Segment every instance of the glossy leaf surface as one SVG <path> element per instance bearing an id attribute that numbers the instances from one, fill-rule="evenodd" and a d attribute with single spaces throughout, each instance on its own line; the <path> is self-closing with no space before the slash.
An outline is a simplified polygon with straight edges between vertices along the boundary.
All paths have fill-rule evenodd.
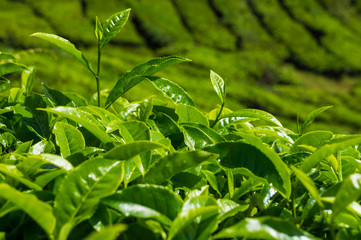
<path id="1" fill-rule="evenodd" d="M 276 240 L 280 239 L 289 240 L 307 240 L 316 239 L 316 238 L 299 230 L 298 228 L 288 221 L 277 218 L 271 217 L 261 217 L 253 219 L 248 218 L 230 227 L 225 229 L 218 233 L 214 237 L 215 239 L 232 238 L 237 237 L 241 238 L 254 239 L 263 239 Z"/>
<path id="2" fill-rule="evenodd" d="M 29 36 L 36 37 L 37 37 L 47 41 L 55 45 L 71 55 L 81 63 L 88 69 L 93 72 L 92 68 L 91 68 L 90 64 L 83 54 L 83 53 L 78 50 L 70 41 L 59 36 L 53 34 L 45 33 L 37 32 L 39 33 L 34 33 Z"/>
<path id="3" fill-rule="evenodd" d="M 174 56 L 169 56 L 163 57 L 153 59 L 145 63 L 139 65 L 127 72 L 118 79 L 116 84 L 110 92 L 108 97 L 106 101 L 106 108 L 108 107 L 115 101 L 123 94 L 139 83 L 143 80 L 145 76 L 150 76 L 157 72 L 158 72 L 170 66 L 180 62 L 189 61 L 188 59 Z"/>
<path id="4" fill-rule="evenodd" d="M 227 114 L 223 116 L 222 116 L 221 120 L 229 120 L 226 122 L 233 122 L 238 119 L 236 118 L 240 118 L 239 120 L 245 119 L 246 120 L 252 120 L 256 119 L 265 121 L 271 123 L 272 123 L 282 128 L 282 124 L 271 114 L 267 112 L 261 110 L 253 109 L 241 109 L 243 110 L 236 111 L 232 113 Z"/>
<path id="5" fill-rule="evenodd" d="M 57 145 L 60 147 L 61 155 L 65 158 L 72 154 L 73 154 L 82 150 L 85 148 L 85 142 L 84 138 L 82 134 L 78 129 L 71 125 L 64 122 L 57 122 L 54 126 L 53 131 L 56 141 Z"/>
<path id="6" fill-rule="evenodd" d="M 276 153 L 269 148 L 265 147 L 259 139 L 251 136 L 247 136 L 248 143 L 240 142 L 228 142 L 218 143 L 204 149 L 208 151 L 219 154 L 221 159 L 220 164 L 229 168 L 247 168 L 254 174 L 259 177 L 266 179 L 270 183 L 272 183 L 275 188 L 287 197 L 290 197 L 291 189 L 290 174 L 287 167 Z M 242 136 L 246 138 L 246 135 Z"/>
<path id="7" fill-rule="evenodd" d="M 0 184 L 0 198 L 7 200 L 13 203 L 16 207 L 20 209 L 30 216 L 51 238 L 55 226 L 56 220 L 53 214 L 53 208 L 49 205 L 39 200 L 33 195 L 21 192 L 20 192 L 6 184 Z"/>
<path id="8" fill-rule="evenodd" d="M 179 118 L 178 121 L 180 123 L 190 123 L 201 124 L 207 126 L 209 126 L 209 123 L 207 118 L 196 108 L 192 106 L 180 104 L 177 104 L 175 110 L 175 111 Z"/>
<path id="9" fill-rule="evenodd" d="M 28 70 L 28 68 L 24 65 L 18 63 L 12 62 L 5 62 L 7 63 L 0 64 L 0 77 L 7 74 L 15 72 L 23 71 L 24 70 Z"/>
<path id="10" fill-rule="evenodd" d="M 165 78 L 149 76 L 148 78 L 152 84 L 168 98 L 172 100 L 175 104 L 181 103 L 185 105 L 188 105 L 195 106 L 195 104 L 193 100 L 185 90 L 175 83 Z"/>
<path id="11" fill-rule="evenodd" d="M 93 158 L 83 163 L 67 175 L 64 180 L 55 199 L 54 208 L 54 214 L 57 219 L 57 232 L 59 235 L 59 239 L 66 239 L 71 229 L 82 221 L 91 217 L 100 199 L 110 195 L 115 192 L 115 191 L 123 179 L 121 162 L 113 160 L 101 159 Z"/>
<path id="12" fill-rule="evenodd" d="M 225 101 L 225 85 L 224 81 L 218 74 L 211 70 L 210 73 L 210 78 L 213 86 L 222 103 L 226 102 Z"/>
<path id="13" fill-rule="evenodd" d="M 166 225 L 170 225 L 173 219 L 175 219 L 183 204 L 182 199 L 173 192 L 161 186 L 142 184 L 133 186 L 116 193 L 102 200 L 102 203 L 120 212 L 126 216 L 131 216 L 139 218 L 152 218 L 157 220 Z"/>
<path id="14" fill-rule="evenodd" d="M 101 37 L 97 39 L 100 39 L 99 45 L 100 43 L 100 48 L 102 48 L 112 39 L 118 34 L 128 20 L 130 12 L 131 9 L 126 9 L 126 10 L 113 14 L 112 16 L 107 19 L 103 27 L 102 37 Z M 97 28 L 99 32 L 100 28 L 97 23 Z"/>
<path id="15" fill-rule="evenodd" d="M 182 171 L 198 165 L 208 160 L 214 159 L 217 155 L 202 151 L 192 151 L 188 152 L 179 152 L 171 154 L 159 160 L 152 165 L 149 170 L 146 174 L 144 178 L 144 182 L 149 183 L 161 183 L 169 178 Z"/>
<path id="16" fill-rule="evenodd" d="M 167 148 L 167 147 L 161 144 L 156 142 L 148 141 L 142 140 L 144 141 L 137 141 L 117 146 L 110 150 L 105 154 L 103 155 L 105 158 L 121 160 L 126 160 L 144 152 L 147 152 L 157 148 Z"/>
<path id="17" fill-rule="evenodd" d="M 312 123 L 319 114 L 328 109 L 332 107 L 333 106 L 325 106 L 327 107 L 322 107 L 315 110 L 310 113 L 306 118 L 303 124 L 300 129 L 300 134 L 304 134 L 303 133 L 308 126 Z"/>
<path id="18" fill-rule="evenodd" d="M 41 109 L 41 110 L 53 113 L 70 119 L 80 124 L 84 127 L 100 140 L 105 143 L 110 141 L 110 140 L 109 136 L 105 133 L 104 129 L 98 121 L 90 114 L 89 113 L 79 109 L 70 107 L 55 107 L 57 108 L 45 109 Z"/>
<path id="19" fill-rule="evenodd" d="M 110 226 L 103 229 L 98 232 L 95 232 L 84 239 L 87 240 L 112 240 L 116 239 L 119 234 L 127 230 L 127 225 L 123 224 L 116 224 L 111 226 Z"/>

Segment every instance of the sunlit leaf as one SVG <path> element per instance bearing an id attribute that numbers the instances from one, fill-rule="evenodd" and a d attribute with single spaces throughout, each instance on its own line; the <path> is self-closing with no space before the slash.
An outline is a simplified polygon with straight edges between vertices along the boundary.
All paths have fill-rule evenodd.
<path id="1" fill-rule="evenodd" d="M 70 41 L 59 36 L 53 34 L 45 33 L 37 32 L 39 33 L 34 33 L 29 36 L 33 37 L 37 37 L 47 41 L 57 46 L 65 51 L 71 55 L 81 63 L 88 69 L 93 72 L 92 68 L 90 64 L 83 54 L 83 53 L 78 50 Z"/>
<path id="2" fill-rule="evenodd" d="M 106 108 L 107 108 L 122 95 L 126 92 L 145 79 L 145 76 L 150 76 L 157 72 L 158 72 L 170 66 L 180 62 L 189 61 L 188 59 L 174 56 L 168 56 L 166 57 L 162 57 L 153 59 L 145 63 L 139 65 L 122 75 L 118 80 L 114 88 L 110 92 L 108 97 L 106 101 Z"/>

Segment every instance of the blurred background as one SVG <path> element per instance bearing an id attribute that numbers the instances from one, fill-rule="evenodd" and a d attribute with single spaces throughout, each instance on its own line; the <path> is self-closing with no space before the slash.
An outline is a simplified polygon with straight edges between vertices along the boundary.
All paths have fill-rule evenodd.
<path id="1" fill-rule="evenodd" d="M 255 108 L 265 110 L 275 115 L 287 127 L 295 131 L 297 117 L 301 121 L 313 110 L 319 107 L 331 105 L 335 106 L 319 116 L 312 128 L 332 130 L 337 133 L 360 133 L 361 127 L 361 1 L 354 0 L 136 0 L 0 0 L 0 51 L 16 53 L 20 62 L 37 68 L 37 85 L 40 90 L 40 82 L 62 91 L 77 92 L 88 98 L 95 93 L 96 86 L 93 78 L 80 64 L 69 55 L 39 39 L 27 37 L 33 32 L 44 32 L 57 34 L 73 42 L 95 66 L 96 54 L 96 41 L 94 35 L 95 15 L 103 22 L 113 13 L 132 7 L 131 18 L 118 36 L 103 49 L 101 72 L 101 89 L 113 87 L 119 76 L 131 68 L 156 56 L 175 55 L 190 58 L 192 62 L 179 64 L 157 74 L 181 85 L 193 98 L 200 109 L 206 112 L 217 107 L 218 99 L 209 80 L 210 69 L 221 75 L 226 82 L 227 99 L 226 106 L 233 110 L 244 108 Z M 151 94 L 160 95 L 149 83 L 145 81 L 126 94 L 128 100 L 142 100 Z M 20 79 L 16 75 L 9 79 Z M 21 84 L 14 80 L 13 85 Z"/>

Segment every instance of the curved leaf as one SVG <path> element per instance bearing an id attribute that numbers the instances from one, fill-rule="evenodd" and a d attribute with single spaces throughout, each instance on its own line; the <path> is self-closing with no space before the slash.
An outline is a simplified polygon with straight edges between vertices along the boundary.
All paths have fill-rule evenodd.
<path id="1" fill-rule="evenodd" d="M 158 72 L 174 64 L 190 60 L 188 59 L 175 56 L 168 56 L 166 57 L 162 57 L 153 59 L 145 63 L 139 65 L 122 75 L 118 80 L 115 86 L 110 92 L 106 101 L 106 109 L 123 94 L 139 83 L 144 80 L 145 76 L 150 76 L 157 72 Z"/>
<path id="2" fill-rule="evenodd" d="M 31 181 L 26 178 L 25 177 L 22 172 L 18 170 L 16 166 L 12 165 L 8 165 L 0 163 L 0 172 L 6 175 L 11 177 L 20 182 L 26 186 L 32 189 L 39 191 L 43 190 L 42 189 L 40 186 L 35 183 Z"/>
<path id="3" fill-rule="evenodd" d="M 261 110 L 253 109 L 243 109 L 238 111 L 231 113 L 222 116 L 220 120 L 224 119 L 224 121 L 229 122 L 234 122 L 235 120 L 244 121 L 242 122 L 247 121 L 262 120 L 267 122 L 272 123 L 282 128 L 282 124 L 271 114 L 267 112 Z"/>
<path id="4" fill-rule="evenodd" d="M 117 239 L 117 237 L 120 233 L 124 232 L 127 228 L 127 225 L 123 224 L 117 224 L 115 225 L 109 226 L 103 229 L 98 232 L 94 232 L 84 239 L 87 240 L 112 240 Z"/>
<path id="5" fill-rule="evenodd" d="M 150 151 L 157 148 L 168 148 L 168 147 L 159 143 L 144 140 L 142 141 L 137 141 L 117 146 L 107 152 L 103 155 L 104 157 L 109 159 L 126 160 L 144 152 Z"/>
<path id="6" fill-rule="evenodd" d="M 321 208 L 324 208 L 324 206 L 322 202 L 317 188 L 315 184 L 309 176 L 308 176 L 303 172 L 295 167 L 291 166 L 291 168 L 294 172 L 296 176 L 299 180 L 309 192 L 311 195 L 316 201 Z"/>
<path id="7" fill-rule="evenodd" d="M 196 128 L 189 126 L 183 126 L 184 132 L 183 130 L 184 137 L 184 141 L 187 146 L 192 150 L 204 148 L 205 146 L 216 143 L 213 139 L 204 132 L 197 128 Z"/>
<path id="8" fill-rule="evenodd" d="M 104 47 L 108 42 L 116 36 L 123 27 L 127 21 L 129 17 L 130 11 L 132 9 L 126 9 L 126 10 L 113 14 L 112 16 L 107 19 L 103 27 L 102 37 L 99 39 L 101 39 L 99 43 L 100 47 L 100 49 Z"/>
<path id="9" fill-rule="evenodd" d="M 209 123 L 207 118 L 196 108 L 192 106 L 181 104 L 177 104 L 175 110 L 175 112 L 178 116 L 179 117 L 178 122 L 181 123 L 193 123 L 202 124 L 206 126 L 209 126 Z"/>
<path id="10" fill-rule="evenodd" d="M 185 105 L 188 105 L 195 106 L 195 104 L 193 100 L 188 94 L 185 90 L 175 83 L 167 79 L 159 77 L 151 76 L 146 76 L 155 87 L 157 89 L 162 92 L 165 96 L 171 100 L 176 104 L 181 103 Z"/>
<path id="11" fill-rule="evenodd" d="M 13 54 L 5 52 L 0 52 L 0 60 L 6 60 L 17 61 L 17 60 L 14 56 Z"/>
<path id="12" fill-rule="evenodd" d="M 175 239 L 173 238 L 178 234 L 180 234 L 182 230 L 186 228 L 186 226 L 193 222 L 197 217 L 200 217 L 206 215 L 215 214 L 218 212 L 219 208 L 218 206 L 206 206 L 204 207 L 192 208 L 185 210 L 181 211 L 177 217 L 173 222 L 169 231 L 167 240 Z"/>
<path id="13" fill-rule="evenodd" d="M 346 179 L 344 181 L 340 187 L 339 190 L 336 195 L 335 200 L 332 206 L 333 213 L 333 217 L 335 217 L 350 204 L 354 201 L 357 201 L 361 195 L 361 174 L 357 173 L 351 175 Z"/>
<path id="14" fill-rule="evenodd" d="M 210 78 L 213 86 L 222 103 L 222 105 L 225 101 L 225 85 L 224 81 L 218 74 L 211 70 L 210 73 Z"/>
<path id="15" fill-rule="evenodd" d="M 78 123 L 88 130 L 89 131 L 100 140 L 104 143 L 110 142 L 111 141 L 109 137 L 105 132 L 105 130 L 101 124 L 89 113 L 85 111 L 76 108 L 68 107 L 55 107 L 57 108 L 45 109 L 38 109 L 40 110 L 50 112 L 70 119 Z"/>
<path id="16" fill-rule="evenodd" d="M 71 125 L 67 123 L 63 122 L 58 122 L 54 125 L 53 132 L 55 136 L 56 142 L 60 149 L 61 155 L 61 156 L 65 158 L 74 153 L 81 151 L 85 148 L 85 140 L 82 134 L 78 129 Z"/>
<path id="17" fill-rule="evenodd" d="M 102 38 L 103 36 L 103 28 L 101 23 L 99 19 L 97 18 L 99 17 L 96 17 L 95 24 L 95 34 L 96 38 L 98 41 L 99 43 Z"/>
<path id="18" fill-rule="evenodd" d="M 182 171 L 196 166 L 203 162 L 216 158 L 217 155 L 203 151 L 197 151 L 181 152 L 177 152 L 169 155 L 159 160 L 152 165 L 149 170 L 146 174 L 144 178 L 144 182 L 149 183 L 160 183 L 164 181 Z"/>
<path id="19" fill-rule="evenodd" d="M 218 239 L 240 237 L 238 238 L 257 239 L 276 240 L 280 239 L 287 240 L 305 240 L 318 239 L 305 232 L 303 232 L 299 229 L 289 221 L 273 217 L 259 217 L 257 218 L 247 218 L 240 222 L 232 226 L 227 228 L 216 234 L 213 238 Z"/>
<path id="20" fill-rule="evenodd" d="M 352 139 L 346 138 L 345 140 L 341 140 L 331 144 L 326 144 L 317 150 L 311 155 L 304 160 L 300 168 L 303 172 L 308 173 L 312 168 L 317 166 L 322 160 L 330 156 L 331 155 L 336 153 L 350 146 L 354 146 L 360 144 L 361 144 L 361 137 L 356 137 L 354 138 L 350 138 Z"/>
<path id="21" fill-rule="evenodd" d="M 33 67 L 29 67 L 29 68 L 23 71 L 21 77 L 21 87 L 25 89 L 25 95 L 27 95 L 31 93 L 34 86 L 35 78 L 35 68 Z"/>
<path id="22" fill-rule="evenodd" d="M 300 129 L 300 133 L 298 134 L 302 135 L 305 130 L 314 120 L 319 114 L 328 109 L 332 107 L 333 106 L 325 106 L 327 107 L 322 107 L 315 110 L 310 113 L 306 118 L 303 124 Z"/>
<path id="23" fill-rule="evenodd" d="M 91 217 L 95 210 L 100 199 L 110 195 L 115 192 L 115 191 L 123 179 L 123 170 L 122 162 L 113 160 L 94 158 L 84 162 L 71 172 L 65 177 L 57 195 L 56 196 L 54 206 L 54 214 L 57 219 L 57 232 L 59 235 L 59 239 L 66 239 L 72 228 L 82 221 Z"/>
<path id="24" fill-rule="evenodd" d="M 114 194 L 111 196 L 101 200 L 102 203 L 120 212 L 126 216 L 131 216 L 139 218 L 153 218 L 166 225 L 170 225 L 177 215 L 181 210 L 183 203 L 180 197 L 178 196 L 172 191 L 162 186 L 144 184 L 138 184 L 137 186 L 132 186 Z"/>
<path id="25" fill-rule="evenodd" d="M 0 184 L 0 198 L 6 199 L 14 204 L 18 208 L 22 210 L 27 214 L 47 233 L 50 238 L 52 238 L 52 234 L 56 224 L 56 220 L 53 214 L 53 210 L 51 206 L 39 200 L 33 195 L 20 192 L 6 184 Z"/>
<path id="26" fill-rule="evenodd" d="M 306 145 L 318 148 L 328 141 L 332 140 L 333 134 L 334 133 L 327 131 L 313 131 L 305 134 L 301 136 L 295 141 L 290 150 L 291 154 L 292 153 L 299 151 L 304 149 L 297 146 L 301 145 Z"/>
<path id="27" fill-rule="evenodd" d="M 226 167 L 233 168 L 247 168 L 254 174 L 259 177 L 266 179 L 270 183 L 281 193 L 288 198 L 291 193 L 291 189 L 290 174 L 287 166 L 286 165 L 275 152 L 268 148 L 258 139 L 250 135 L 242 134 L 242 136 L 246 139 L 248 143 L 242 142 L 227 142 L 219 143 L 204 149 L 205 150 L 211 152 L 220 154 L 220 164 Z"/>
<path id="28" fill-rule="evenodd" d="M 83 53 L 78 50 L 70 41 L 59 36 L 53 34 L 45 33 L 37 32 L 39 33 L 34 33 L 29 36 L 32 37 L 37 37 L 47 41 L 53 44 L 62 49 L 71 55 L 81 63 L 88 69 L 93 73 L 94 73 L 90 64 L 83 54 Z"/>
<path id="29" fill-rule="evenodd" d="M 7 63 L 0 64 L 0 77 L 7 74 L 15 72 L 17 72 L 25 70 L 29 70 L 26 66 L 18 63 L 12 62 L 5 62 Z"/>

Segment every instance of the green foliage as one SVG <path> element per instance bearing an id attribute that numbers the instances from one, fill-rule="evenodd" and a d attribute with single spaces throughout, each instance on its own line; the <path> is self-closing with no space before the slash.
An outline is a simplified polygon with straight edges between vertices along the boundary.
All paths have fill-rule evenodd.
<path id="1" fill-rule="evenodd" d="M 162 57 L 147 61 L 122 75 L 109 93 L 99 93 L 100 51 L 122 28 L 129 16 L 129 9 L 111 16 L 103 26 L 97 19 L 95 30 L 98 45 L 98 65 L 96 74 L 80 52 L 68 41 L 55 35 L 36 34 L 63 49 L 83 64 L 97 80 L 98 94 L 89 101 L 79 95 L 66 94 L 43 85 L 42 93 L 32 93 L 35 80 L 34 68 L 19 64 L 16 57 L 9 53 L 0 53 L 1 77 L 22 78 L 20 86 L 10 88 L 1 99 L 0 124 L 0 239 L 116 239 L 211 239 L 234 238 L 269 239 L 356 239 L 361 235 L 360 178 L 361 135 L 339 135 L 321 130 L 305 132 L 329 107 L 319 108 L 309 113 L 299 131 L 295 133 L 288 129 L 274 116 L 266 111 L 255 109 L 230 110 L 225 107 L 226 98 L 232 90 L 219 75 L 211 70 L 210 81 L 221 102 L 221 107 L 206 113 L 199 109 L 186 90 L 170 80 L 152 75 L 170 66 L 189 59 L 172 56 Z M 149 97 L 141 101 L 131 102 L 121 97 L 128 90 L 139 87 L 143 79 L 150 79 L 150 84 L 165 95 L 165 99 Z M 100 103 L 100 97 L 107 99 L 104 108 Z M 2 83 L 7 87 L 8 81 L 4 78 Z M 21 71 L 22 75 L 8 74 Z"/>

